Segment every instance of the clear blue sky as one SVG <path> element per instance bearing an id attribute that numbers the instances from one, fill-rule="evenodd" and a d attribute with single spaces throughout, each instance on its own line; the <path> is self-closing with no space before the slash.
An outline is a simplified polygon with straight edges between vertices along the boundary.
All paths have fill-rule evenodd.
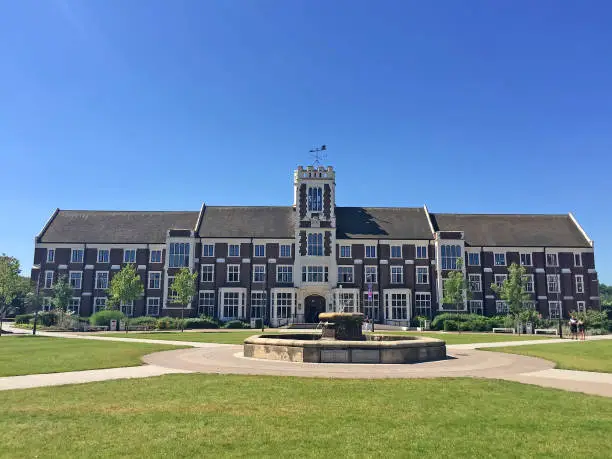
<path id="1" fill-rule="evenodd" d="M 572 211 L 596 243 L 596 258 L 601 281 L 612 283 L 610 183 L 612 140 L 612 3 L 605 1 L 396 1 L 230 1 L 23 0 L 3 3 L 0 12 L 0 251 L 19 257 L 27 273 L 32 263 L 33 239 L 54 209 L 199 209 L 201 204 L 287 205 L 292 203 L 292 169 L 309 161 L 308 149 L 324 143 L 329 146 L 328 162 L 337 168 L 338 205 L 419 206 L 426 202 L 431 210 L 441 212 L 560 213 Z"/>

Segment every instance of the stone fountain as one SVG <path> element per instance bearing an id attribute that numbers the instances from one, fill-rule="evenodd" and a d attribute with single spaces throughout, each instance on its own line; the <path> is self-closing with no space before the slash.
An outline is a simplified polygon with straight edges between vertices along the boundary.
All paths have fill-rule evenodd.
<path id="1" fill-rule="evenodd" d="M 401 335 L 379 334 L 363 335 L 362 328 L 364 315 L 360 313 L 329 312 L 319 314 L 323 332 L 307 333 L 288 333 L 255 335 L 244 340 L 244 356 L 252 358 L 298 362 L 323 363 L 352 363 L 391 364 L 412 363 L 446 359 L 445 341 L 432 338 Z"/>

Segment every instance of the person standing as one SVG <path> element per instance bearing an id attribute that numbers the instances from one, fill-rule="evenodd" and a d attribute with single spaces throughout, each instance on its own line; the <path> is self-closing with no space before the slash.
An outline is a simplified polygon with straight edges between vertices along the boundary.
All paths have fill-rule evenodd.
<path id="1" fill-rule="evenodd" d="M 571 339 L 577 339 L 577 332 L 578 322 L 575 316 L 573 314 L 570 318 L 569 323 L 571 335 Z"/>
<path id="2" fill-rule="evenodd" d="M 579 336 L 579 339 L 584 341 L 585 339 L 585 322 L 582 318 L 578 320 L 577 324 Z"/>

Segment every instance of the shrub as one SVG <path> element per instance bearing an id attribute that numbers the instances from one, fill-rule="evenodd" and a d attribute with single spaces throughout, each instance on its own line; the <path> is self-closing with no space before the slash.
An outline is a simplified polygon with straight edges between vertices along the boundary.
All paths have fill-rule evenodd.
<path id="1" fill-rule="evenodd" d="M 174 329 L 181 329 L 181 323 L 185 324 L 185 319 L 182 320 L 177 318 L 169 317 L 164 317 L 157 319 L 157 328 L 161 330 Z"/>
<path id="2" fill-rule="evenodd" d="M 23 314 L 19 315 L 15 315 L 15 323 L 18 324 L 29 324 L 31 319 L 33 319 L 34 315 L 35 314 Z"/>
<path id="3" fill-rule="evenodd" d="M 125 315 L 121 311 L 115 310 L 102 310 L 90 316 L 89 320 L 91 325 L 96 326 L 110 326 L 111 320 L 115 320 L 120 321 L 125 319 Z"/>
<path id="4" fill-rule="evenodd" d="M 195 329 L 215 329 L 220 327 L 217 322 L 209 318 L 189 318 L 185 319 L 185 323 L 184 328 Z"/>
<path id="5" fill-rule="evenodd" d="M 458 329 L 458 323 L 454 320 L 445 320 L 444 323 L 444 331 L 457 331 Z"/>
<path id="6" fill-rule="evenodd" d="M 158 319 L 155 317 L 145 316 L 141 316 L 130 320 L 129 323 L 130 326 L 144 327 L 147 329 L 152 329 L 156 328 Z"/>
<path id="7" fill-rule="evenodd" d="M 54 311 L 50 311 L 48 312 L 43 312 L 38 315 L 38 321 L 40 325 L 45 327 L 49 327 L 53 326 L 57 324 L 57 313 Z"/>
<path id="8" fill-rule="evenodd" d="M 255 319 L 254 326 L 256 328 L 261 329 L 263 327 L 263 323 L 261 318 L 257 319 Z"/>
<path id="9" fill-rule="evenodd" d="M 472 321 L 469 321 L 465 322 L 459 322 L 458 325 L 458 330 L 461 331 L 472 331 L 474 323 Z"/>
<path id="10" fill-rule="evenodd" d="M 232 329 L 239 329 L 252 328 L 249 326 L 251 325 L 239 320 L 233 320 L 228 322 L 223 325 L 223 328 Z"/>

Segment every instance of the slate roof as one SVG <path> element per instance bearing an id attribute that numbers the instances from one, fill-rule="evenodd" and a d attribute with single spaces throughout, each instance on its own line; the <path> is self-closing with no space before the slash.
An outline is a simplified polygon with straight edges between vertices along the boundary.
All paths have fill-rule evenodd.
<path id="1" fill-rule="evenodd" d="M 356 207 L 336 207 L 337 239 L 434 239 L 424 208 L 403 208 L 391 207 L 387 208 L 379 207 L 374 208 Z"/>
<path id="2" fill-rule="evenodd" d="M 172 228 L 193 230 L 197 221 L 199 211 L 86 211 L 74 210 L 59 210 L 42 234 L 39 241 L 45 243 L 53 242 L 78 243 L 165 243 L 167 230 Z"/>
<path id="3" fill-rule="evenodd" d="M 568 214 L 560 215 L 496 214 L 454 214 L 434 213 L 430 216 L 435 229 L 441 231 L 463 231 L 466 244 L 473 246 L 531 247 L 591 247 L 586 239 L 571 219 Z"/>
<path id="4" fill-rule="evenodd" d="M 200 237 L 228 238 L 239 237 L 267 238 L 271 239 L 280 238 L 294 238 L 294 224 L 293 220 L 295 212 L 292 206 L 235 206 L 206 206 L 201 222 L 197 230 Z"/>

